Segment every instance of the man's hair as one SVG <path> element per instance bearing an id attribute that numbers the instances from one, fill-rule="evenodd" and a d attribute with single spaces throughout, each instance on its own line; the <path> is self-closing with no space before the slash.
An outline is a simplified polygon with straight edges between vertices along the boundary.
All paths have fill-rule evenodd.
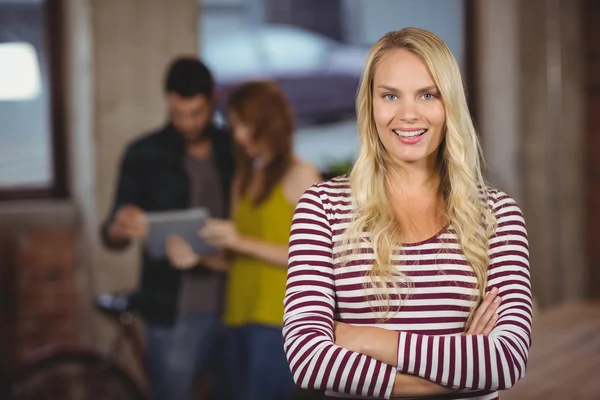
<path id="1" fill-rule="evenodd" d="M 214 88 L 214 80 L 212 74 L 205 64 L 198 59 L 193 57 L 181 57 L 174 60 L 171 64 L 167 72 L 165 83 L 165 89 L 166 93 L 175 93 L 183 97 L 192 97 L 200 94 L 209 98 L 212 96 Z"/>

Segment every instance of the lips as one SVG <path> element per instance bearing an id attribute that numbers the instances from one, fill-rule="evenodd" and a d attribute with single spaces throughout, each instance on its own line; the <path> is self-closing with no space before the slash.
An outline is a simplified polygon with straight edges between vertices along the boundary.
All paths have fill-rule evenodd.
<path id="1" fill-rule="evenodd" d="M 429 129 L 394 129 L 392 130 L 397 137 L 398 141 L 405 145 L 415 145 L 421 141 Z"/>
<path id="2" fill-rule="evenodd" d="M 399 129 L 393 129 L 394 134 L 395 134 L 400 137 L 409 138 L 413 138 L 424 135 L 428 130 L 426 129 L 413 129 L 409 130 Z"/>

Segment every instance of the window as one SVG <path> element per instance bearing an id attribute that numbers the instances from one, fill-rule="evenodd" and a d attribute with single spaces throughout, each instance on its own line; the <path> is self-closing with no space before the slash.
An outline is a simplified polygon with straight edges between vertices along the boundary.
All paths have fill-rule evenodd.
<path id="1" fill-rule="evenodd" d="M 54 0 L 0 0 L 0 122 L 0 200 L 47 197 L 64 197 L 66 193 L 64 160 L 62 148 L 61 106 L 58 98 L 59 76 L 59 56 L 56 51 L 60 48 L 58 2 Z"/>
<path id="2" fill-rule="evenodd" d="M 473 40 L 473 0 L 229 0 L 226 6 L 215 6 L 225 1 L 205 0 L 200 14 L 201 40 L 200 54 L 212 69 L 219 86 L 228 88 L 242 81 L 253 79 L 261 66 L 264 77 L 277 82 L 289 101 L 296 118 L 296 129 L 294 137 L 295 152 L 303 159 L 312 162 L 323 172 L 345 170 L 356 158 L 359 148 L 357 124 L 355 113 L 355 99 L 361 74 L 371 45 L 387 32 L 406 26 L 418 26 L 432 31 L 444 39 L 467 74 L 466 78 L 470 86 L 469 100 L 473 100 L 472 78 L 473 74 L 472 46 L 469 41 Z"/>

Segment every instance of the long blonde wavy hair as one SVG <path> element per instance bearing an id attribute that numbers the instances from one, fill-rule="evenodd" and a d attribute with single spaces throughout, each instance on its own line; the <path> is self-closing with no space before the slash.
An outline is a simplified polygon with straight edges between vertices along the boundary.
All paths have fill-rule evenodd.
<path id="1" fill-rule="evenodd" d="M 398 240 L 402 227 L 398 223 L 388 196 L 388 175 L 392 162 L 379 138 L 373 114 L 373 81 L 376 69 L 382 57 L 392 50 L 403 49 L 413 52 L 424 60 L 438 89 L 445 108 L 446 118 L 446 133 L 438 151 L 440 182 L 439 193 L 444 205 L 443 214 L 445 221 L 456 231 L 464 256 L 476 275 L 478 295 L 477 305 L 481 302 L 487 283 L 487 271 L 489 262 L 488 245 L 496 226 L 495 218 L 487 204 L 487 191 L 482 172 L 482 155 L 478 137 L 471 119 L 458 64 L 445 43 L 433 33 L 417 28 L 405 28 L 385 35 L 372 47 L 362 76 L 356 103 L 361 149 L 350 176 L 354 217 L 341 239 L 341 244 L 350 247 L 349 255 L 360 250 L 360 242 L 368 242 L 374 250 L 375 261 L 370 270 L 370 280 L 378 299 L 387 301 L 386 319 L 390 308 L 389 286 L 411 285 L 406 276 L 395 271 L 392 265 L 392 254 L 399 245 Z M 470 324 L 475 306 L 470 313 L 466 326 Z M 365 231 L 371 234 L 369 239 L 364 236 Z"/>

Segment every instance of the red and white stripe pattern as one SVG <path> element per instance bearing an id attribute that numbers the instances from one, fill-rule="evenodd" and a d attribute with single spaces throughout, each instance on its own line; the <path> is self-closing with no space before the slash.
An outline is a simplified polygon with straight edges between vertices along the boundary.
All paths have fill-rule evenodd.
<path id="1" fill-rule="evenodd" d="M 389 290 L 392 314 L 382 323 L 387 302 L 376 299 L 367 274 L 374 260 L 373 250 L 364 244 L 360 255 L 354 255 L 349 263 L 341 264 L 341 256 L 346 249 L 338 243 L 352 216 L 350 185 L 347 177 L 340 177 L 314 186 L 307 190 L 296 207 L 290 238 L 287 289 L 285 299 L 284 334 L 286 354 L 296 383 L 302 387 L 327 390 L 327 395 L 334 397 L 390 398 L 396 371 L 416 375 L 466 393 L 463 398 L 497 399 L 497 390 L 509 388 L 524 376 L 531 339 L 532 305 L 526 228 L 521 211 L 513 200 L 501 191 L 490 189 L 489 203 L 498 221 L 497 231 L 490 243 L 490 265 L 488 271 L 488 290 L 496 286 L 502 299 L 496 326 L 489 336 L 461 335 L 469 312 L 476 299 L 476 278 L 460 249 L 456 235 L 451 227 L 424 242 L 402 245 L 402 251 L 392 255 L 395 268 L 407 276 L 411 285 Z M 398 366 L 387 365 L 364 355 L 349 351 L 334 344 L 333 319 L 356 325 L 376 326 L 400 332 Z"/>

